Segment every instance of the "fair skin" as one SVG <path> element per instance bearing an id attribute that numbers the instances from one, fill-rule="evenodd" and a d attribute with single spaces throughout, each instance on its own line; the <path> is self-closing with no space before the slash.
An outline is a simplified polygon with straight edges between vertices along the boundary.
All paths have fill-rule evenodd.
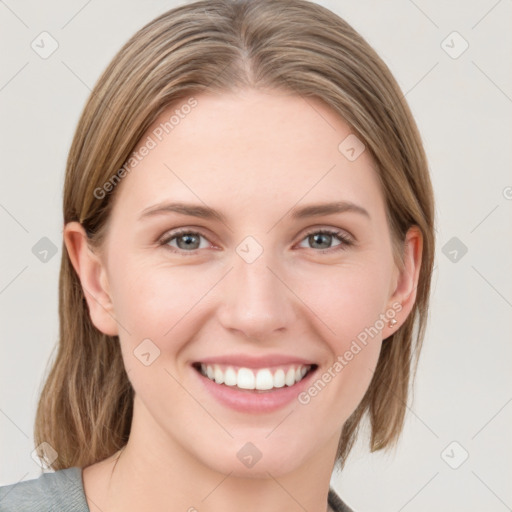
<path id="1" fill-rule="evenodd" d="M 383 341 L 402 325 L 414 305 L 421 255 L 421 235 L 415 227 L 409 230 L 404 247 L 404 269 L 400 270 L 394 262 L 382 191 L 368 150 L 351 163 L 337 148 L 351 131 L 349 126 L 322 102 L 288 94 L 247 90 L 234 93 L 195 95 L 198 104 L 120 183 L 102 253 L 89 250 L 82 226 L 76 222 L 66 224 L 63 235 L 72 262 L 84 288 L 92 322 L 103 333 L 119 336 L 125 367 L 135 392 L 132 427 L 127 447 L 106 460 L 85 468 L 82 475 L 90 512 L 149 511 L 297 511 L 324 512 L 341 428 L 362 398 L 369 385 Z M 241 412 L 219 402 L 207 390 L 192 363 L 227 354 L 265 355 L 284 354 L 316 363 L 314 380 L 327 371 L 363 329 L 374 325 L 381 314 L 401 303 L 396 326 L 386 325 L 307 405 L 294 400 L 272 412 Z M 210 207 L 225 214 L 226 222 L 166 212 L 139 220 L 143 209 L 164 201 L 180 201 Z M 289 211 L 306 205 L 347 200 L 365 209 L 368 215 L 353 211 L 295 219 Z M 161 353 L 149 366 L 144 365 L 132 352 L 148 337 Z M 264 251 L 250 264 L 235 249 L 250 235 Z M 262 455 L 252 467 L 242 464 L 236 453 L 250 441 Z M 202 235 L 196 240 L 183 235 L 159 246 L 157 240 L 163 235 L 181 227 Z M 337 251 L 345 242 L 328 235 L 307 236 L 320 228 L 340 230 L 352 243 Z M 153 126 L 170 118 L 168 111 Z"/>

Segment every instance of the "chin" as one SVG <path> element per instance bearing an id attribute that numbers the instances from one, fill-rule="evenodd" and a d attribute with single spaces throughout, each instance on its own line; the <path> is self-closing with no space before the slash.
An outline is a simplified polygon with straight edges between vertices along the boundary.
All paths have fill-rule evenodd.
<path id="1" fill-rule="evenodd" d="M 257 435 L 252 437 L 253 441 L 242 442 L 239 437 L 230 441 L 230 446 L 218 445 L 218 450 L 212 450 L 205 447 L 209 454 L 208 457 L 201 456 L 202 463 L 217 472 L 239 478 L 269 478 L 269 472 L 274 478 L 294 472 L 304 465 L 307 454 L 294 443 L 285 446 L 276 438 L 275 442 L 264 438 L 269 434 L 266 432 L 261 434 L 259 441 Z"/>

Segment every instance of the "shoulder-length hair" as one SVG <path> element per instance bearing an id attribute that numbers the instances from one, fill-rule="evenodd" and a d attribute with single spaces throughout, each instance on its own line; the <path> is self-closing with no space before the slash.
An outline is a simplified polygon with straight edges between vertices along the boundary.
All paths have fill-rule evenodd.
<path id="1" fill-rule="evenodd" d="M 419 227 L 424 240 L 415 307 L 401 327 L 383 343 L 375 373 L 363 399 L 343 426 L 336 459 L 341 468 L 354 442 L 362 419 L 367 413 L 371 428 L 370 448 L 371 452 L 395 445 L 403 428 L 409 385 L 414 379 L 427 321 L 430 286 L 434 256 L 434 200 L 426 157 L 417 127 L 403 95 L 389 69 L 370 46 L 349 24 L 323 6 L 304 0 L 201 0 L 169 10 L 140 29 L 120 50 L 96 83 L 81 115 L 67 160 L 63 199 L 63 222 L 78 221 L 85 227 L 92 247 L 101 247 L 117 186 L 102 195 L 94 192 L 118 174 L 148 128 L 164 110 L 194 94 L 211 91 L 224 92 L 244 88 L 277 89 L 322 100 L 346 121 L 376 162 L 384 196 L 396 262 L 399 266 L 406 232 L 412 225 Z M 92 324 L 81 284 L 63 243 L 59 285 L 60 338 L 57 352 L 41 392 L 35 422 L 34 437 L 36 445 L 46 442 L 59 454 L 52 466 L 55 470 L 75 466 L 86 466 L 109 457 L 127 443 L 130 432 L 134 393 L 124 368 L 118 337 L 105 335 Z"/>

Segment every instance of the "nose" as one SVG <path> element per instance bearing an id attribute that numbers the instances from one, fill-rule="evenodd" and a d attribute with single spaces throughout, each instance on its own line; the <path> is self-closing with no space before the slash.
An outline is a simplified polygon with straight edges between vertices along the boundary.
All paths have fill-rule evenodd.
<path id="1" fill-rule="evenodd" d="M 293 293 L 291 284 L 286 282 L 285 272 L 281 271 L 282 266 L 276 265 L 264 251 L 255 261 L 249 263 L 235 253 L 233 267 L 223 281 L 220 292 L 221 303 L 218 309 L 218 318 L 225 329 L 235 334 L 242 334 L 255 341 L 261 342 L 272 339 L 290 329 L 298 318 L 296 305 L 297 299 Z"/>

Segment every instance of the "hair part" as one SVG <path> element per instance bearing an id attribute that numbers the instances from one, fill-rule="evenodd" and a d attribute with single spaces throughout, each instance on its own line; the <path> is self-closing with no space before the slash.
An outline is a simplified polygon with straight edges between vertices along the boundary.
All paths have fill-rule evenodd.
<path id="1" fill-rule="evenodd" d="M 82 112 L 68 156 L 63 195 L 63 222 L 79 221 L 87 231 L 91 247 L 101 250 L 112 208 L 122 182 L 100 200 L 93 194 L 121 169 L 141 139 L 163 111 L 193 95 L 205 92 L 223 93 L 245 88 L 280 91 L 321 100 L 345 120 L 375 161 L 386 205 L 396 264 L 401 268 L 405 236 L 410 226 L 418 226 L 423 238 L 422 257 L 415 306 L 402 326 L 384 342 L 373 377 L 360 404 L 343 426 L 336 458 L 342 467 L 353 445 L 363 418 L 367 413 L 371 426 L 370 451 L 375 451 L 394 445 L 402 432 L 409 385 L 415 373 L 427 323 L 430 286 L 434 256 L 434 202 L 427 161 L 417 127 L 405 99 L 389 69 L 370 46 L 349 24 L 326 8 L 306 0 L 201 0 L 169 10 L 143 27 L 120 50 L 98 80 Z M 36 415 L 34 437 L 36 445 L 47 441 L 58 453 L 53 469 L 89 465 L 106 459 L 127 443 L 130 432 L 134 392 L 124 368 L 118 337 L 105 335 L 92 324 L 82 287 L 63 242 L 59 286 L 60 337 L 57 354 L 42 390 Z"/>

